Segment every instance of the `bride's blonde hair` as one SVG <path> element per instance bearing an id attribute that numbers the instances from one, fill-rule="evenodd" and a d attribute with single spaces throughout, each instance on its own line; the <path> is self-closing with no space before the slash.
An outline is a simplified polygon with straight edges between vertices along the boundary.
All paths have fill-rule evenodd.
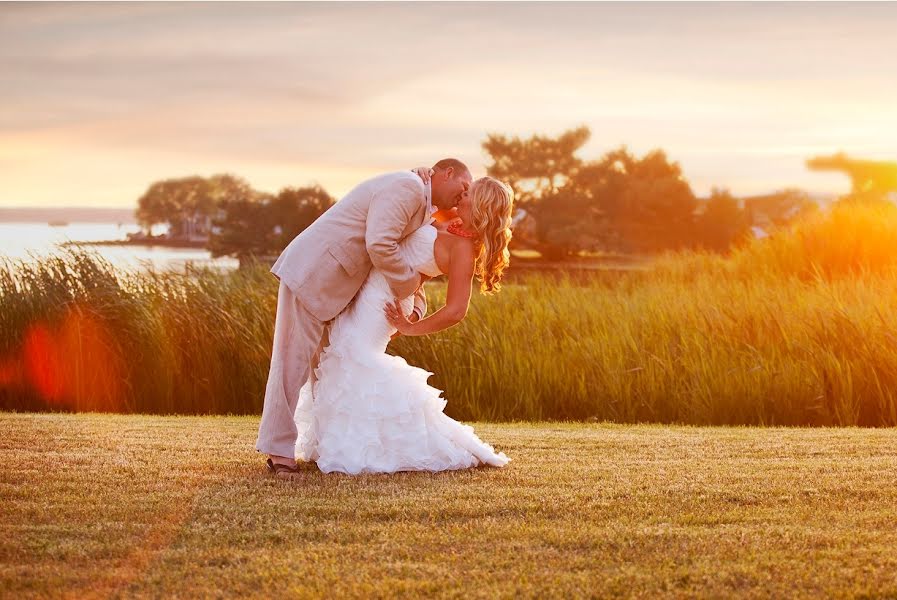
<path id="1" fill-rule="evenodd" d="M 476 259 L 475 274 L 481 283 L 480 289 L 484 293 L 491 293 L 500 290 L 500 282 L 504 269 L 508 266 L 510 257 L 508 246 L 512 235 L 510 229 L 514 197 L 512 189 L 506 184 L 489 176 L 475 180 L 468 191 L 471 199 L 472 227 L 480 242 L 478 255 Z"/>

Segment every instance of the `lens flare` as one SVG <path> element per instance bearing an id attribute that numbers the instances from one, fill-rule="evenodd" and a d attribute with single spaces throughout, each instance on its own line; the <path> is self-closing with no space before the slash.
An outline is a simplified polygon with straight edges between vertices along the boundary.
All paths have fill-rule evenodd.
<path id="1" fill-rule="evenodd" d="M 62 366 L 55 337 L 48 327 L 39 323 L 31 326 L 25 336 L 23 355 L 25 366 L 25 372 L 29 382 L 47 404 L 57 407 L 61 405 L 63 396 L 63 381 Z"/>
<path id="2" fill-rule="evenodd" d="M 8 360 L 0 362 L 0 387 L 12 387 L 20 384 L 22 379 L 21 374 L 21 365 L 20 361 L 14 360 Z"/>
<path id="3" fill-rule="evenodd" d="M 106 325 L 90 312 L 75 307 L 69 310 L 56 328 L 43 323 L 37 323 L 30 327 L 25 336 L 22 351 L 25 377 L 28 383 L 47 405 L 54 408 L 82 411 L 122 411 L 122 395 L 126 374 L 118 345 Z"/>

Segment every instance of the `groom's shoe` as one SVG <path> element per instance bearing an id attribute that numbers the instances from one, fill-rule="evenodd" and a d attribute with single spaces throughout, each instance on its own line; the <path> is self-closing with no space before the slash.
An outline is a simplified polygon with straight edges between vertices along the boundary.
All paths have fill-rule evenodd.
<path id="1" fill-rule="evenodd" d="M 296 480 L 301 478 L 301 471 L 298 464 L 286 465 L 273 462 L 271 458 L 268 458 L 266 463 L 268 471 L 276 477 L 285 480 Z"/>

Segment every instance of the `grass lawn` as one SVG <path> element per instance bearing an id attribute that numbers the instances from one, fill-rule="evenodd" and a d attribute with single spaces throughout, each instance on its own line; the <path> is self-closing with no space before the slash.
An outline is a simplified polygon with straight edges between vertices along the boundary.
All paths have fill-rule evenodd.
<path id="1" fill-rule="evenodd" d="M 0 413 L 0 595 L 12 598 L 34 597 L 385 596 L 507 597 L 618 596 L 897 597 L 897 430 L 709 428 L 575 424 L 479 424 L 477 433 L 513 458 L 509 467 L 437 474 L 417 473 L 352 477 L 320 474 L 310 466 L 302 483 L 287 483 L 268 477 L 254 448 L 257 418 L 22 414 Z"/>

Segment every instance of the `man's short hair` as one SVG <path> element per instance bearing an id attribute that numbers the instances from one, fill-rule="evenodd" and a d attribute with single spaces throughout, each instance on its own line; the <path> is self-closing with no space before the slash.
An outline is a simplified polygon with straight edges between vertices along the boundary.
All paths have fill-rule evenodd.
<path id="1" fill-rule="evenodd" d="M 451 158 L 446 158 L 438 161 L 433 167 L 434 170 L 444 170 L 451 167 L 455 173 L 470 173 L 469 169 L 464 163 L 457 159 Z"/>

